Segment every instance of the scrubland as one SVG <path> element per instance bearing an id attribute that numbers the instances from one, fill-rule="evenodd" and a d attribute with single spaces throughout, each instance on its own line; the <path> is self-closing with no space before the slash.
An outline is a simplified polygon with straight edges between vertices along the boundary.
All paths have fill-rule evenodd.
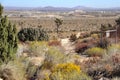
<path id="1" fill-rule="evenodd" d="M 120 53 L 120 43 L 116 44 L 108 44 L 106 48 L 98 47 L 99 41 L 94 41 L 98 38 L 95 39 L 89 40 L 87 42 L 80 39 L 77 39 L 77 40 L 73 42 L 73 41 L 70 43 L 74 44 L 70 46 L 75 46 L 75 49 L 74 47 L 73 52 L 68 52 L 67 54 L 64 48 L 68 46 L 62 46 L 61 43 L 62 45 L 61 41 L 57 40 L 43 41 L 28 41 L 24 43 L 23 42 L 19 42 L 18 46 L 17 57 L 14 61 L 11 61 L 7 64 L 2 64 L 0 67 L 0 76 L 2 79 L 9 80 L 99 80 L 103 79 L 108 80 L 119 80 L 120 74 Z"/>
<path id="2" fill-rule="evenodd" d="M 101 38 L 100 33 L 90 33 L 93 31 L 99 31 L 101 26 L 101 24 L 106 24 L 110 23 L 111 25 L 115 25 L 115 19 L 117 19 L 112 17 L 103 18 L 105 17 L 99 18 L 95 17 L 97 18 L 79 18 L 75 19 L 69 18 L 63 18 L 63 23 L 60 27 L 60 29 L 58 35 L 57 34 L 55 30 L 56 26 L 53 18 L 49 19 L 45 19 L 25 18 L 9 18 L 9 20 L 17 25 L 18 33 L 18 47 L 15 58 L 12 60 L 8 61 L 8 63 L 4 63 L 0 64 L 0 78 L 3 80 L 119 80 L 120 78 L 120 44 L 118 40 L 117 44 L 115 43 L 110 43 L 108 38 L 103 37 L 102 40 L 102 44 L 101 42 Z M 81 35 L 77 36 L 75 35 L 79 32 L 83 32 Z M 24 30 L 22 31 L 20 33 L 20 30 Z"/>

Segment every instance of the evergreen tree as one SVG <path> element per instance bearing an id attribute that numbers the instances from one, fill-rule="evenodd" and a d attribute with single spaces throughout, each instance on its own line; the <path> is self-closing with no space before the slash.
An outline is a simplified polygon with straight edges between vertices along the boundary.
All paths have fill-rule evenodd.
<path id="1" fill-rule="evenodd" d="M 3 7 L 0 3 L 0 18 L 2 15 L 3 11 Z"/>
<path id="2" fill-rule="evenodd" d="M 17 36 L 17 31 L 15 25 L 12 25 L 8 20 L 6 16 L 4 17 L 1 16 L 0 19 L 0 63 L 4 63 L 3 62 L 7 63 L 9 61 L 14 59 L 16 51 L 17 51 L 17 41 L 18 43 Z"/>

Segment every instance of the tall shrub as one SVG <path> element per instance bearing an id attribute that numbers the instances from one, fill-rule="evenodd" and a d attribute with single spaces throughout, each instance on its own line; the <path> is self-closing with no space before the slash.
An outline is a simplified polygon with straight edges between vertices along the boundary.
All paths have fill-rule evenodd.
<path id="1" fill-rule="evenodd" d="M 3 7 L 0 3 L 0 18 L 2 15 L 3 11 Z"/>
<path id="2" fill-rule="evenodd" d="M 17 41 L 18 43 L 17 37 L 17 33 L 16 26 L 11 24 L 8 20 L 6 16 L 4 17 L 0 16 L 0 63 L 4 62 L 7 63 L 9 61 L 14 59 L 15 54 L 17 50 Z M 1 6 L 0 8 L 1 10 Z"/>

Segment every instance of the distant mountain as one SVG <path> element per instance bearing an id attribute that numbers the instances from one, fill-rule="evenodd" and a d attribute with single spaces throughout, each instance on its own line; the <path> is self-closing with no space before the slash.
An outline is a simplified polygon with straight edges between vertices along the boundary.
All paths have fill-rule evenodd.
<path id="1" fill-rule="evenodd" d="M 70 11 L 74 9 L 63 7 L 58 7 L 46 6 L 47 7 L 38 8 L 38 10 L 43 11 Z M 37 8 L 33 9 L 36 10 L 36 9 Z"/>
<path id="2" fill-rule="evenodd" d="M 32 7 L 5 7 L 5 10 L 8 11 L 21 10 L 19 11 L 24 10 L 31 10 L 35 11 L 33 10 L 38 11 L 70 11 L 74 9 L 70 8 L 62 7 L 57 7 L 47 6 L 45 7 L 34 7 L 36 8 Z"/>
<path id="3" fill-rule="evenodd" d="M 4 9 L 9 11 L 9 10 L 11 11 L 14 10 L 12 11 L 17 10 L 31 10 L 35 8 L 32 7 L 4 7 Z"/>
<path id="4" fill-rule="evenodd" d="M 93 8 L 81 6 L 75 6 L 77 7 L 73 7 L 73 9 L 78 9 L 83 10 L 87 10 L 90 9 L 88 10 L 92 9 L 93 9 Z"/>
<path id="5" fill-rule="evenodd" d="M 97 10 L 101 11 L 99 10 L 111 11 L 120 11 L 120 7 L 116 7 L 112 8 L 100 8 Z"/>
<path id="6" fill-rule="evenodd" d="M 81 6 L 77 6 L 72 8 L 62 7 L 55 7 L 51 6 L 48 6 L 44 7 L 5 7 L 6 12 L 7 11 L 18 10 L 31 10 L 35 11 L 33 10 L 38 11 L 69 11 L 78 10 L 91 11 L 120 11 L 120 7 L 112 8 L 94 8 Z"/>

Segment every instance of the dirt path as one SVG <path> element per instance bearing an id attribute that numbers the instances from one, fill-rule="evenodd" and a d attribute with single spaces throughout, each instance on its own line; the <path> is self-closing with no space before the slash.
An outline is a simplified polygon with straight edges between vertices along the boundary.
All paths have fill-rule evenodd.
<path id="1" fill-rule="evenodd" d="M 75 47 L 75 43 L 74 42 L 70 42 L 69 38 L 64 38 L 66 39 L 61 39 L 61 44 L 64 49 L 65 49 L 65 53 L 68 54 L 70 54 L 75 53 L 75 49 L 74 51 Z M 80 55 L 79 58 L 76 59 L 77 61 L 81 63 L 84 62 L 91 60 L 93 59 L 82 55 Z"/>
<path id="2" fill-rule="evenodd" d="M 61 39 L 61 44 L 64 48 L 66 52 L 65 51 L 66 54 L 73 53 L 74 53 L 75 45 L 74 47 L 74 42 L 70 42 L 69 38 L 64 38 L 66 39 Z"/>

